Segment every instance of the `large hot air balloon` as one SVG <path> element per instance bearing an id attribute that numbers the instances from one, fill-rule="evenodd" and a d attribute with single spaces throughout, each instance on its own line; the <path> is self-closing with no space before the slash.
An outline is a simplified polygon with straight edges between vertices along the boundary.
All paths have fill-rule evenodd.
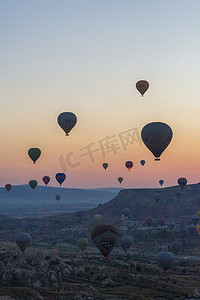
<path id="1" fill-rule="evenodd" d="M 94 218 L 95 220 L 95 221 L 99 222 L 100 221 L 102 216 L 100 215 L 102 214 L 95 214 Z"/>
<path id="2" fill-rule="evenodd" d="M 143 167 L 145 164 L 145 160 L 141 160 L 140 163 Z"/>
<path id="3" fill-rule="evenodd" d="M 37 185 L 37 181 L 35 180 L 31 180 L 29 181 L 29 185 L 33 190 Z"/>
<path id="4" fill-rule="evenodd" d="M 123 208 L 122 211 L 122 215 L 124 215 L 126 217 L 130 216 L 130 212 L 131 212 L 129 208 Z"/>
<path id="5" fill-rule="evenodd" d="M 11 184 L 7 184 L 6 183 L 5 188 L 8 192 L 11 190 L 12 186 Z"/>
<path id="6" fill-rule="evenodd" d="M 136 85 L 137 90 L 141 93 L 141 94 L 143 98 L 144 93 L 148 90 L 149 86 L 149 83 L 145 80 L 141 80 L 137 82 Z"/>
<path id="7" fill-rule="evenodd" d="M 55 177 L 57 181 L 60 185 L 61 186 L 63 182 L 64 182 L 66 178 L 66 174 L 62 173 L 57 173 Z"/>
<path id="8" fill-rule="evenodd" d="M 193 215 L 191 219 L 195 226 L 198 222 L 199 220 L 199 218 L 197 215 Z"/>
<path id="9" fill-rule="evenodd" d="M 160 226 L 164 226 L 165 224 L 166 223 L 164 218 L 159 218 L 158 222 Z"/>
<path id="10" fill-rule="evenodd" d="M 153 195 L 153 199 L 158 203 L 160 201 L 161 197 L 162 196 L 158 193 L 156 193 Z"/>
<path id="11" fill-rule="evenodd" d="M 149 218 L 146 218 L 145 222 L 149 228 L 153 223 L 153 219 L 151 217 L 147 217 Z"/>
<path id="12" fill-rule="evenodd" d="M 168 226 L 170 230 L 174 230 L 173 229 L 175 226 L 175 222 L 172 221 L 168 223 Z"/>
<path id="13" fill-rule="evenodd" d="M 43 182 L 45 183 L 46 186 L 50 181 L 50 177 L 48 176 L 44 176 L 43 178 Z"/>
<path id="14" fill-rule="evenodd" d="M 61 197 L 60 195 L 56 195 L 55 197 L 57 201 L 59 201 Z"/>
<path id="15" fill-rule="evenodd" d="M 173 254 L 171 252 L 165 251 L 163 251 L 159 253 L 157 257 L 157 260 L 160 266 L 161 267 L 162 267 L 164 271 L 168 270 L 171 265 L 172 265 L 173 261 Z"/>
<path id="16" fill-rule="evenodd" d="M 182 194 L 180 191 L 177 191 L 176 194 L 177 198 L 180 198 Z"/>
<path id="17" fill-rule="evenodd" d="M 79 246 L 82 251 L 83 252 L 88 244 L 88 240 L 85 238 L 79 238 L 77 241 L 78 246 Z"/>
<path id="18" fill-rule="evenodd" d="M 17 245 L 22 252 L 24 252 L 26 248 L 30 245 L 31 241 L 31 237 L 28 233 L 22 232 L 20 233 L 18 233 L 15 238 L 15 241 Z"/>
<path id="19" fill-rule="evenodd" d="M 182 246 L 181 242 L 177 241 L 173 241 L 170 246 L 171 251 L 172 251 L 176 254 L 177 254 L 181 251 L 182 247 Z"/>
<path id="20" fill-rule="evenodd" d="M 32 160 L 34 164 L 35 164 L 35 163 L 40 156 L 41 154 L 41 150 L 38 148 L 31 148 L 28 150 L 28 154 L 29 156 Z"/>
<path id="21" fill-rule="evenodd" d="M 115 246 L 116 245 L 120 235 L 117 229 L 112 225 L 108 225 L 102 224 L 104 225 L 99 225 L 94 228 L 91 234 L 92 239 L 97 248 L 98 248 L 105 258 L 107 258 L 109 254 Z"/>
<path id="22" fill-rule="evenodd" d="M 164 180 L 159 180 L 159 184 L 162 186 L 164 184 Z"/>
<path id="23" fill-rule="evenodd" d="M 62 129 L 63 129 L 66 134 L 66 136 L 69 136 L 69 133 L 76 124 L 77 122 L 77 118 L 75 114 L 71 112 L 64 112 L 60 114 L 57 119 L 58 123 Z"/>
<path id="24" fill-rule="evenodd" d="M 187 179 L 185 178 L 179 178 L 177 182 L 178 182 L 178 183 L 182 190 L 183 188 L 184 190 L 184 186 L 185 187 L 187 183 Z"/>
<path id="25" fill-rule="evenodd" d="M 122 177 L 118 177 L 118 180 L 120 184 L 122 183 L 123 179 Z"/>
<path id="26" fill-rule="evenodd" d="M 128 170 L 129 172 L 133 166 L 133 162 L 131 161 L 127 161 L 125 164 L 125 165 Z"/>
<path id="27" fill-rule="evenodd" d="M 160 122 L 153 122 L 144 126 L 141 132 L 141 135 L 143 142 L 147 148 L 151 151 L 155 158 L 154 161 L 160 160 L 160 157 L 163 152 L 167 147 L 171 141 L 173 134 L 172 130 L 167 124 Z"/>
<path id="28" fill-rule="evenodd" d="M 105 170 L 107 169 L 108 165 L 108 163 L 103 163 L 102 165 Z"/>
<path id="29" fill-rule="evenodd" d="M 124 250 L 125 251 L 127 252 L 131 246 L 133 242 L 133 241 L 132 237 L 128 236 L 123 236 L 121 239 L 121 246 Z"/>

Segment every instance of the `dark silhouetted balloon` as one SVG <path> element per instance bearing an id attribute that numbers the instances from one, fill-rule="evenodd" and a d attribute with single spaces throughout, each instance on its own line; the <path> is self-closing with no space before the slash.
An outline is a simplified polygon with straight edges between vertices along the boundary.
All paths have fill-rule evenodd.
<path id="1" fill-rule="evenodd" d="M 120 184 L 122 183 L 123 179 L 122 177 L 118 177 L 118 180 Z"/>
<path id="2" fill-rule="evenodd" d="M 102 165 L 105 170 L 108 168 L 108 164 L 107 163 L 103 163 Z"/>
<path id="3" fill-rule="evenodd" d="M 66 178 L 66 174 L 62 173 L 57 173 L 55 177 L 57 181 L 60 185 L 61 186 L 63 182 L 64 182 Z"/>
<path id="4" fill-rule="evenodd" d="M 171 221 L 173 222 L 169 222 L 168 225 L 169 229 L 172 230 L 173 230 L 173 229 L 175 226 L 175 222 Z"/>
<path id="5" fill-rule="evenodd" d="M 160 266 L 164 271 L 168 270 L 171 265 L 172 265 L 173 261 L 173 254 L 170 252 L 167 251 L 163 251 L 159 253 L 157 257 L 157 260 Z"/>
<path id="6" fill-rule="evenodd" d="M 182 194 L 180 191 L 177 191 L 176 194 L 177 198 L 180 198 Z"/>
<path id="7" fill-rule="evenodd" d="M 125 164 L 126 168 L 130 171 L 130 170 L 133 166 L 133 162 L 131 161 L 127 161 Z"/>
<path id="8" fill-rule="evenodd" d="M 146 91 L 147 91 L 149 87 L 149 83 L 145 80 L 141 80 L 137 82 L 136 85 L 137 90 L 141 93 L 142 97 Z"/>
<path id="9" fill-rule="evenodd" d="M 181 251 L 182 247 L 182 246 L 181 242 L 177 241 L 173 241 L 170 246 L 171 251 L 172 251 L 176 254 L 177 254 Z"/>
<path id="10" fill-rule="evenodd" d="M 63 129 L 66 134 L 66 136 L 69 136 L 69 133 L 76 124 L 77 122 L 77 118 L 75 114 L 71 112 L 64 112 L 60 114 L 57 119 L 59 126 Z"/>
<path id="11" fill-rule="evenodd" d="M 44 176 L 43 178 L 43 182 L 45 183 L 46 186 L 50 181 L 50 177 L 48 176 Z"/>
<path id="12" fill-rule="evenodd" d="M 103 255 L 104 257 L 108 257 L 109 254 L 115 246 L 116 245 L 120 235 L 117 229 L 112 225 L 108 225 L 102 224 L 104 225 L 99 225 L 94 228 L 91 234 L 92 239 L 97 248 L 98 248 Z"/>
<path id="13" fill-rule="evenodd" d="M 59 201 L 61 197 L 60 195 L 56 195 L 55 197 L 57 201 Z"/>
<path id="14" fill-rule="evenodd" d="M 133 242 L 133 241 L 132 237 L 128 236 L 123 236 L 121 239 L 121 247 L 125 250 L 123 251 L 128 251 L 128 250 L 131 246 Z"/>
<path id="15" fill-rule="evenodd" d="M 33 190 L 37 185 L 37 181 L 35 180 L 31 180 L 29 181 L 29 185 Z"/>
<path id="16" fill-rule="evenodd" d="M 153 199 L 158 203 L 160 201 L 161 197 L 162 196 L 158 193 L 156 193 L 153 195 Z"/>
<path id="17" fill-rule="evenodd" d="M 88 244 L 88 240 L 85 238 L 79 238 L 77 241 L 78 246 L 79 246 L 82 251 L 83 252 Z"/>
<path id="18" fill-rule="evenodd" d="M 6 183 L 5 188 L 8 192 L 11 190 L 12 186 L 11 184 L 7 184 Z"/>
<path id="19" fill-rule="evenodd" d="M 31 237 L 28 233 L 22 232 L 20 233 L 18 233 L 15 238 L 15 241 L 17 245 L 22 252 L 24 252 L 26 248 L 30 245 L 31 241 Z"/>
<path id="20" fill-rule="evenodd" d="M 158 222 L 160 226 L 164 226 L 165 224 L 166 223 L 164 218 L 159 218 Z"/>
<path id="21" fill-rule="evenodd" d="M 159 184 L 162 186 L 164 184 L 164 180 L 159 180 Z"/>
<path id="22" fill-rule="evenodd" d="M 28 150 L 28 154 L 30 158 L 31 158 L 34 163 L 35 165 L 35 163 L 40 156 L 41 154 L 41 150 L 38 148 L 31 148 Z"/>
<path id="23" fill-rule="evenodd" d="M 143 142 L 147 148 L 151 151 L 155 158 L 154 160 L 160 160 L 160 156 L 170 143 L 173 135 L 172 129 L 166 124 L 161 122 L 153 122 L 144 126 L 142 130 L 141 135 Z"/>
<path id="24" fill-rule="evenodd" d="M 141 160 L 140 163 L 143 167 L 145 164 L 145 160 Z"/>
<path id="25" fill-rule="evenodd" d="M 131 212 L 129 208 L 123 208 L 122 211 L 122 215 L 124 215 L 126 217 L 130 216 L 130 212 Z"/>
<path id="26" fill-rule="evenodd" d="M 187 183 L 187 179 L 185 178 L 179 178 L 177 182 L 178 182 L 178 183 L 182 190 L 183 188 L 184 190 L 184 186 L 185 187 Z"/>
<path id="27" fill-rule="evenodd" d="M 153 223 L 153 219 L 151 217 L 147 217 L 149 218 L 146 218 L 145 222 L 149 228 Z"/>

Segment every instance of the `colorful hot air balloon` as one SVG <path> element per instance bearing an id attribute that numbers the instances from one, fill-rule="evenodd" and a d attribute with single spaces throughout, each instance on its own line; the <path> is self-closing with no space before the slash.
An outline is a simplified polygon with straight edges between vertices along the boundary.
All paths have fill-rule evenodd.
<path id="1" fill-rule="evenodd" d="M 57 201 L 59 201 L 61 197 L 60 195 L 56 195 L 55 197 Z"/>
<path id="2" fill-rule="evenodd" d="M 158 222 L 160 226 L 164 226 L 165 224 L 166 223 L 164 218 L 159 218 Z"/>
<path id="3" fill-rule="evenodd" d="M 172 251 L 176 254 L 177 254 L 181 251 L 182 247 L 182 246 L 181 242 L 177 241 L 173 241 L 170 246 L 171 251 Z"/>
<path id="4" fill-rule="evenodd" d="M 35 180 L 31 180 L 29 181 L 29 185 L 33 190 L 37 185 L 37 181 Z"/>
<path id="5" fill-rule="evenodd" d="M 196 230 L 199 235 L 200 235 L 200 224 L 197 224 L 195 227 Z"/>
<path id="6" fill-rule="evenodd" d="M 159 184 L 162 186 L 164 184 L 164 180 L 159 180 Z"/>
<path id="7" fill-rule="evenodd" d="M 94 218 L 95 220 L 95 221 L 99 222 L 100 221 L 102 216 L 100 215 L 102 214 L 95 214 Z"/>
<path id="8" fill-rule="evenodd" d="M 141 135 L 143 142 L 147 148 L 151 151 L 155 158 L 154 161 L 160 160 L 160 156 L 170 143 L 173 135 L 172 129 L 166 124 L 161 122 L 153 122 L 144 126 L 142 130 Z"/>
<path id="9" fill-rule="evenodd" d="M 178 182 L 178 183 L 182 190 L 183 188 L 184 190 L 184 186 L 185 187 L 187 183 L 187 179 L 185 178 L 179 178 L 177 182 Z"/>
<path id="10" fill-rule="evenodd" d="M 55 177 L 57 181 L 60 185 L 61 186 L 63 182 L 64 182 L 66 178 L 66 174 L 62 173 L 57 173 Z"/>
<path id="11" fill-rule="evenodd" d="M 97 248 L 98 248 L 105 258 L 107 258 L 109 254 L 115 246 L 116 245 L 120 235 L 117 229 L 112 225 L 108 225 L 102 224 L 104 225 L 99 225 L 94 228 L 91 234 L 92 239 Z"/>
<path id="12" fill-rule="evenodd" d="M 162 267 L 164 271 L 168 270 L 171 265 L 172 265 L 173 261 L 173 254 L 171 252 L 165 251 L 163 251 L 159 253 L 157 257 L 157 260 L 160 266 L 161 267 Z"/>
<path id="13" fill-rule="evenodd" d="M 158 203 L 160 201 L 161 197 L 162 196 L 158 193 L 156 193 L 153 195 L 153 199 Z"/>
<path id="14" fill-rule="evenodd" d="M 30 158 L 31 158 L 34 163 L 35 165 L 35 163 L 40 156 L 41 154 L 41 150 L 38 148 L 31 148 L 28 150 L 28 154 Z"/>
<path id="15" fill-rule="evenodd" d="M 31 237 L 28 233 L 22 232 L 20 233 L 18 233 L 15 238 L 15 241 L 17 245 L 22 252 L 24 252 L 26 248 L 30 245 L 31 241 Z"/>
<path id="16" fill-rule="evenodd" d="M 125 164 L 126 168 L 130 171 L 133 166 L 133 162 L 131 161 L 127 161 Z"/>
<path id="17" fill-rule="evenodd" d="M 177 198 L 180 198 L 182 194 L 180 191 L 177 191 L 176 194 Z"/>
<path id="18" fill-rule="evenodd" d="M 130 212 L 131 212 L 129 208 L 123 208 L 122 211 L 122 215 L 124 215 L 126 217 L 130 216 Z"/>
<path id="19" fill-rule="evenodd" d="M 124 250 L 125 251 L 127 252 L 131 246 L 133 242 L 133 241 L 132 237 L 128 236 L 123 236 L 121 239 L 121 246 Z"/>
<path id="20" fill-rule="evenodd" d="M 141 160 L 140 163 L 143 167 L 145 164 L 145 160 Z"/>
<path id="21" fill-rule="evenodd" d="M 169 229 L 172 230 L 173 230 L 173 229 L 175 226 L 175 222 L 171 221 L 173 222 L 169 222 L 168 225 Z"/>
<path id="22" fill-rule="evenodd" d="M 83 252 L 87 246 L 88 244 L 88 240 L 85 238 L 79 238 L 77 241 L 78 246 L 79 246 L 82 251 Z"/>
<path id="23" fill-rule="evenodd" d="M 198 222 L 199 220 L 199 218 L 197 215 L 193 215 L 191 219 L 195 226 Z"/>
<path id="24" fill-rule="evenodd" d="M 107 163 L 103 163 L 102 165 L 105 170 L 107 169 L 108 165 Z"/>
<path id="25" fill-rule="evenodd" d="M 143 98 L 144 93 L 148 90 L 149 86 L 149 83 L 145 80 L 141 80 L 137 82 L 136 85 L 137 90 L 141 93 L 141 94 Z"/>
<path id="26" fill-rule="evenodd" d="M 122 183 L 123 179 L 122 177 L 118 177 L 118 180 L 120 184 Z"/>
<path id="27" fill-rule="evenodd" d="M 147 217 L 149 218 L 146 218 L 145 222 L 149 228 L 153 223 L 153 219 L 151 217 Z"/>
<path id="28" fill-rule="evenodd" d="M 59 126 L 63 129 L 66 134 L 66 136 L 69 136 L 69 133 L 76 124 L 77 122 L 77 118 L 75 114 L 71 112 L 64 112 L 60 114 L 57 119 Z"/>
<path id="29" fill-rule="evenodd" d="M 11 184 L 7 184 L 6 183 L 5 188 L 8 192 L 11 190 L 12 186 Z"/>
<path id="30" fill-rule="evenodd" d="M 43 182 L 45 183 L 46 186 L 50 181 L 50 177 L 48 176 L 44 176 L 43 178 Z"/>

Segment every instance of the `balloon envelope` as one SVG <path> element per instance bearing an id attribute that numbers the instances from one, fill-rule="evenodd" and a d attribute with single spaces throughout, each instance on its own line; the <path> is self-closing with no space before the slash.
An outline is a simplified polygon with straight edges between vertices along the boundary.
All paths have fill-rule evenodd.
<path id="1" fill-rule="evenodd" d="M 199 235 L 200 235 L 200 225 L 198 223 L 195 227 L 196 230 Z"/>
<path id="2" fill-rule="evenodd" d="M 63 182 L 64 182 L 66 178 L 66 174 L 62 173 L 57 173 L 55 177 L 57 181 L 60 185 L 61 186 Z"/>
<path id="3" fill-rule="evenodd" d="M 129 171 L 130 171 L 130 170 L 133 166 L 133 162 L 131 161 L 127 161 L 125 164 L 125 165 Z"/>
<path id="4" fill-rule="evenodd" d="M 145 164 L 145 160 L 141 160 L 140 162 L 143 167 Z"/>
<path id="5" fill-rule="evenodd" d="M 101 214 L 95 214 L 94 219 L 96 220 L 94 221 L 98 221 L 97 222 L 101 220 L 101 216 L 102 218 Z"/>
<path id="6" fill-rule="evenodd" d="M 109 254 L 115 246 L 116 245 L 120 235 L 117 229 L 112 225 L 108 225 L 102 224 L 104 225 L 99 225 L 94 228 L 91 234 L 92 239 L 97 248 L 98 248 L 103 255 L 104 257 L 108 257 Z"/>
<path id="7" fill-rule="evenodd" d="M 107 169 L 108 165 L 107 163 L 103 163 L 102 165 L 104 169 Z"/>
<path id="8" fill-rule="evenodd" d="M 158 203 L 160 201 L 161 197 L 162 196 L 158 193 L 156 193 L 153 195 L 153 199 Z"/>
<path id="9" fill-rule="evenodd" d="M 151 151 L 155 158 L 154 160 L 160 160 L 160 157 L 163 152 L 167 147 L 171 141 L 173 135 L 172 130 L 167 124 L 160 122 L 153 122 L 144 126 L 141 132 L 141 135 L 143 142 L 147 148 Z"/>
<path id="10" fill-rule="evenodd" d="M 187 183 L 187 179 L 185 178 L 179 178 L 177 182 L 178 182 L 178 183 L 182 190 L 183 188 L 184 190 L 184 186 L 185 187 Z"/>
<path id="11" fill-rule="evenodd" d="M 122 177 L 118 177 L 118 180 L 120 184 L 122 183 L 123 179 Z"/>
<path id="12" fill-rule="evenodd" d="M 22 232 L 20 233 L 18 233 L 15 238 L 15 241 L 17 245 L 22 252 L 24 252 L 25 249 L 30 245 L 31 241 L 31 237 L 28 233 Z"/>
<path id="13" fill-rule="evenodd" d="M 123 208 L 122 211 L 122 215 L 124 215 L 126 217 L 130 216 L 130 212 L 131 212 L 129 208 Z"/>
<path id="14" fill-rule="evenodd" d="M 164 218 L 159 218 L 158 222 L 160 226 L 164 226 L 165 224 L 166 223 Z"/>
<path id="15" fill-rule="evenodd" d="M 171 221 L 173 222 L 169 222 L 168 225 L 169 229 L 172 230 L 173 230 L 173 229 L 175 226 L 175 222 Z"/>
<path id="16" fill-rule="evenodd" d="M 85 249 L 88 244 L 88 240 L 85 238 L 79 238 L 77 241 L 77 243 L 81 250 L 84 251 Z"/>
<path id="17" fill-rule="evenodd" d="M 177 198 L 180 198 L 182 194 L 180 191 L 177 191 L 176 194 Z"/>
<path id="18" fill-rule="evenodd" d="M 44 176 L 43 178 L 43 182 L 45 183 L 46 186 L 50 181 L 50 177 L 48 176 Z"/>
<path id="19" fill-rule="evenodd" d="M 164 180 L 159 180 L 159 184 L 162 186 L 164 184 Z"/>
<path id="20" fill-rule="evenodd" d="M 57 119 L 59 126 L 63 129 L 66 134 L 66 136 L 69 136 L 69 133 L 76 124 L 77 122 L 77 118 L 75 114 L 71 112 L 64 112 L 60 114 Z"/>
<path id="21" fill-rule="evenodd" d="M 149 83 L 145 80 L 141 80 L 137 82 L 136 85 L 137 90 L 141 93 L 142 97 L 146 91 L 147 91 L 149 87 Z"/>
<path id="22" fill-rule="evenodd" d="M 12 186 L 11 184 L 7 184 L 6 183 L 5 188 L 8 192 L 11 190 Z"/>
<path id="23" fill-rule="evenodd" d="M 165 272 L 168 268 L 169 270 L 169 268 L 173 262 L 173 254 L 171 252 L 165 251 L 163 251 L 159 253 L 157 257 L 157 260 L 160 266 L 161 267 L 162 267 Z"/>
<path id="24" fill-rule="evenodd" d="M 149 218 L 146 218 L 145 222 L 149 228 L 153 223 L 153 220 L 150 216 Z"/>
<path id="25" fill-rule="evenodd" d="M 177 241 L 174 241 L 172 242 L 170 247 L 172 251 L 176 254 L 177 254 L 181 251 L 182 247 L 182 246 L 181 242 Z"/>
<path id="26" fill-rule="evenodd" d="M 37 181 L 35 180 L 31 180 L 29 181 L 29 185 L 33 190 L 37 185 Z"/>
<path id="27" fill-rule="evenodd" d="M 133 241 L 132 237 L 128 236 L 123 236 L 121 239 L 121 247 L 125 250 L 123 251 L 127 251 L 131 246 L 133 242 Z"/>
<path id="28" fill-rule="evenodd" d="M 34 163 L 35 165 L 35 163 L 40 156 L 41 154 L 41 150 L 38 148 L 31 148 L 28 150 L 28 154 L 30 158 L 31 158 Z"/>
<path id="29" fill-rule="evenodd" d="M 61 197 L 59 196 L 61 195 L 56 195 L 55 197 L 57 201 L 59 201 Z"/>

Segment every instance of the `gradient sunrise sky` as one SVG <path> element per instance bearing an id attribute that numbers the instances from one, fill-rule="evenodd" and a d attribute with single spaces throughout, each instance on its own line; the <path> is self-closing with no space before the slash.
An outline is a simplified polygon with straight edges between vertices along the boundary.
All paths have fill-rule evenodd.
<path id="1" fill-rule="evenodd" d="M 200 41 L 199 36 L 200 20 L 199 16 L 200 0 L 187 1 L 183 0 L 142 0 L 138 1 L 130 0 L 61 0 L 57 1 L 47 0 L 22 1 L 0 0 L 0 28 L 1 36 L 0 59 L 0 97 L 1 101 L 0 120 L 1 151 L 0 160 L 0 185 L 11 184 L 23 184 L 34 178 L 41 184 L 43 175 L 48 175 L 52 178 L 51 185 L 58 186 L 54 178 L 57 172 L 62 172 L 66 168 L 67 179 L 62 186 L 79 188 L 110 187 L 132 188 L 139 187 L 158 187 L 158 180 L 163 179 L 166 186 L 175 185 L 179 177 L 187 177 L 189 183 L 199 182 L 200 152 L 200 83 Z M 126 151 L 122 147 L 118 134 L 134 128 L 140 133 L 143 126 L 152 121 L 160 121 L 169 124 L 173 130 L 174 136 L 170 145 L 161 157 L 161 162 L 154 162 L 152 155 L 146 147 L 138 142 L 129 144 Z M 99 149 L 99 142 L 114 135 L 119 148 L 116 155 L 110 152 L 103 159 L 101 150 L 94 153 L 94 163 L 88 157 L 80 157 L 84 152 L 79 150 L 93 142 L 95 149 Z M 57 123 L 57 116 L 64 111 L 74 112 L 78 118 L 77 125 L 67 138 Z M 26 154 L 30 147 L 39 147 L 43 153 L 35 166 Z M 135 88 L 135 83 L 141 79 L 149 80 L 150 86 L 143 99 Z M 69 152 L 73 152 L 72 161 L 81 163 L 78 168 L 70 168 L 66 163 L 62 167 L 59 159 L 65 159 Z M 130 174 L 124 165 L 127 160 L 133 160 L 134 166 Z M 107 162 L 110 166 L 106 171 L 102 168 L 102 162 Z M 121 186 L 116 179 L 120 176 L 125 177 Z M 142 158 L 147 161 L 143 168 L 139 163 Z"/>

